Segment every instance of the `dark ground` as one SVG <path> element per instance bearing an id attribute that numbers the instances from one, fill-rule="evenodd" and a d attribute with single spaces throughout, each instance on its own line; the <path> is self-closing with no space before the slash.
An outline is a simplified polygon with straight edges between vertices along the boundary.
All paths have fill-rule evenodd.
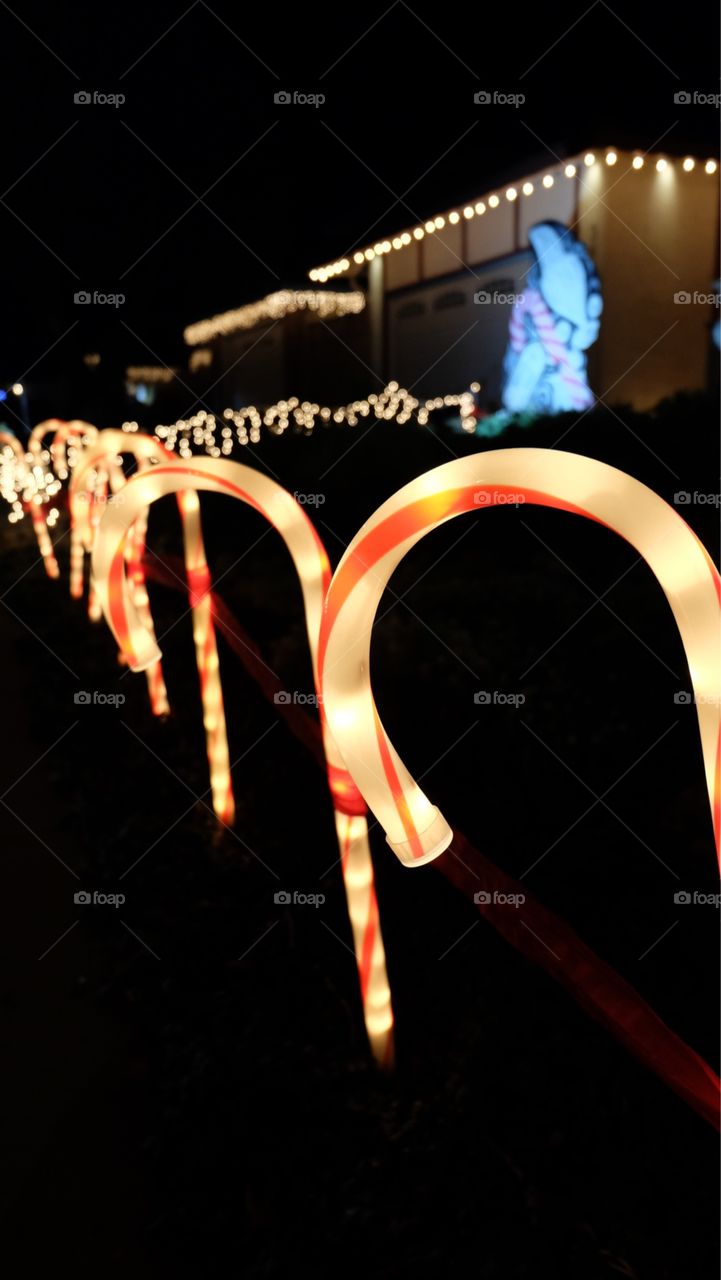
<path id="1" fill-rule="evenodd" d="M 321 775 L 230 654 L 221 650 L 238 810 L 237 835 L 219 835 L 202 797 L 207 787 L 190 625 L 181 595 L 153 588 L 153 610 L 164 651 L 173 715 L 164 725 L 151 722 L 143 677 L 122 676 L 106 625 L 92 626 L 67 591 L 67 540 L 60 544 L 61 583 L 44 578 L 28 521 L 0 532 L 1 638 L 6 697 L 3 773 L 5 854 L 3 987 L 7 1032 L 5 1250 L 28 1275 L 51 1262 L 80 1275 L 160 1277 L 180 1275 L 438 1277 L 469 1273 L 483 1280 L 594 1280 L 619 1274 L 645 1280 L 706 1280 L 718 1273 L 718 1137 L 689 1108 L 586 1016 L 568 995 L 502 941 L 431 867 L 413 873 L 399 867 L 376 828 L 373 843 L 397 1024 L 398 1068 L 388 1079 L 377 1075 L 365 1048 L 329 802 Z M 562 513 L 490 510 L 432 533 L 402 564 L 380 609 L 374 645 L 376 697 L 392 741 L 441 810 L 491 858 L 519 878 L 553 845 L 526 878 L 529 889 L 629 980 L 677 1033 L 718 1068 L 718 912 L 673 903 L 678 889 L 718 890 L 695 713 L 673 699 L 690 685 L 682 647 L 663 594 L 630 548 L 603 528 Z M 364 519 L 404 481 L 481 442 L 380 424 L 352 441 L 349 429 L 265 442 L 257 453 L 292 491 L 326 494 L 316 516 L 333 564 Z M 718 493 L 717 406 L 694 396 L 645 417 L 593 412 L 559 446 L 613 462 L 672 500 L 676 490 Z M 270 531 L 221 582 L 220 591 L 289 689 L 311 690 L 299 590 L 281 541 Z M 203 496 L 208 556 L 216 580 L 264 533 L 260 518 L 236 504 Z M 180 539 L 170 502 L 153 509 L 150 545 L 178 553 Z M 503 436 L 503 445 L 553 445 L 572 422 L 569 418 Z M 716 558 L 718 515 L 712 506 L 690 505 L 682 512 Z M 278 908 L 272 899 L 279 886 L 327 893 L 321 910 Z M 525 694 L 523 709 L 474 705 L 478 688 Z M 74 905 L 80 887 L 127 894 L 124 907 Z M 123 708 L 74 705 L 79 689 L 125 693 Z M 580 815 L 629 769 L 604 802 Z"/>

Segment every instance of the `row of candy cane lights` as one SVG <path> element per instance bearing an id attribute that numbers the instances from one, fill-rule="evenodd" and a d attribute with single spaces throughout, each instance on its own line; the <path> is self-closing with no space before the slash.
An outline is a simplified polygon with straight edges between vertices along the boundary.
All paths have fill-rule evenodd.
<path id="1" fill-rule="evenodd" d="M 374 705 L 369 675 L 370 636 L 374 616 L 385 585 L 400 560 L 425 533 L 456 516 L 513 498 L 566 511 L 598 521 L 631 543 L 652 569 L 667 597 L 684 643 L 693 686 L 712 821 L 718 851 L 721 778 L 721 675 L 719 667 L 721 592 L 718 573 L 698 538 L 673 508 L 637 480 L 605 464 L 577 455 L 538 449 L 496 450 L 446 464 L 408 484 L 380 507 L 351 542 L 331 581 L 326 555 L 312 526 L 290 495 L 252 470 L 234 463 L 195 458 L 192 463 L 165 462 L 129 481 L 122 506 L 108 506 L 94 540 L 93 573 L 100 603 L 130 666 L 140 671 L 161 659 L 148 617 L 139 609 L 128 582 L 124 547 L 133 523 L 160 494 L 201 489 L 230 493 L 258 508 L 276 525 L 289 546 L 301 579 L 314 669 L 322 696 L 323 728 L 371 1042 L 379 1058 L 388 1055 L 392 1019 L 362 806 L 364 799 L 386 831 L 387 840 L 405 866 L 419 866 L 439 856 L 452 843 L 453 830 L 413 779 L 389 741 Z M 356 910 L 353 893 L 362 883 L 366 890 L 362 912 Z"/>
<path id="2" fill-rule="evenodd" d="M 79 599 L 83 594 L 85 553 L 92 553 L 88 612 L 93 619 L 104 612 L 118 642 L 121 657 L 133 670 L 146 672 L 153 713 L 167 714 L 168 701 L 147 593 L 143 563 L 149 506 L 165 494 L 175 493 L 182 521 L 186 574 L 192 614 L 214 811 L 222 823 L 231 824 L 235 814 L 224 708 L 213 617 L 211 585 L 203 541 L 198 489 L 226 493 L 247 503 L 272 523 L 285 541 L 299 575 L 304 602 L 308 639 L 317 686 L 317 658 L 323 602 L 332 576 L 325 548 L 303 509 L 289 493 L 251 468 L 202 458 L 182 464 L 157 440 L 144 435 L 84 428 L 82 437 L 67 424 L 41 424 L 38 433 L 55 430 L 51 458 L 61 474 L 66 469 L 66 454 L 56 449 L 72 438 L 76 452 L 70 486 L 71 594 Z M 321 711 L 328 781 L 334 806 L 340 860 L 354 942 L 366 1029 L 374 1057 L 385 1067 L 393 1061 L 393 1013 L 368 840 L 366 806 L 343 763 Z M 131 454 L 137 466 L 137 474 L 126 481 L 121 455 Z M 40 548 L 51 577 L 50 556 Z"/>

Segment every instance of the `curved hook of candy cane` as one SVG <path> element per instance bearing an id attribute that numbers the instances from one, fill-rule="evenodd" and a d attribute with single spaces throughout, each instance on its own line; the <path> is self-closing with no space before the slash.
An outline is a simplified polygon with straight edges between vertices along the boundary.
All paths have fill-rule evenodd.
<path id="1" fill-rule="evenodd" d="M 315 684 L 318 689 L 317 653 L 324 594 L 330 581 L 330 564 L 322 542 L 303 509 L 286 490 L 254 469 L 232 462 L 197 457 L 186 463 L 161 464 L 150 472 L 132 477 L 125 490 L 123 506 L 107 509 L 98 528 L 93 555 L 93 572 L 104 613 L 131 668 L 141 670 L 159 657 L 159 649 L 135 610 L 124 570 L 122 550 L 125 534 L 138 512 L 166 493 L 185 491 L 184 500 L 192 498 L 190 486 L 239 498 L 264 516 L 278 530 L 292 557 L 300 580 Z M 393 1053 L 393 1017 L 368 839 L 365 807 L 345 767 L 320 708 L 329 783 L 335 810 L 341 862 L 358 965 L 366 1028 L 374 1056 L 383 1065 L 390 1065 Z M 207 568 L 203 562 L 201 589 L 207 599 L 210 586 Z M 189 568 L 193 564 L 192 538 L 185 543 Z"/>
<path id="2" fill-rule="evenodd" d="M 499 503 L 528 502 L 557 508 L 594 519 L 624 537 L 647 562 L 665 592 L 682 636 L 695 695 L 706 779 L 717 846 L 719 833 L 721 679 L 719 669 L 720 577 L 701 542 L 674 509 L 638 480 L 597 460 L 555 450 L 514 448 L 486 452 L 442 465 L 409 483 L 379 508 L 351 542 L 334 575 L 326 601 L 320 648 L 321 684 L 326 715 L 349 770 L 365 800 L 386 831 L 388 842 L 404 865 L 418 866 L 437 858 L 452 841 L 453 831 L 407 770 L 388 739 L 373 702 L 369 671 L 371 631 L 379 600 L 397 564 L 427 532 L 458 515 Z"/>
<path id="3" fill-rule="evenodd" d="M 81 569 L 80 588 L 78 592 L 77 569 L 71 591 L 73 595 L 82 594 L 82 559 L 83 547 L 88 553 L 92 550 L 94 529 L 97 522 L 94 518 L 93 501 L 95 486 L 94 470 L 106 474 L 111 490 L 116 495 L 125 484 L 125 475 L 116 459 L 124 453 L 134 456 L 139 466 L 172 459 L 173 455 L 157 439 L 141 433 L 130 433 L 109 429 L 100 432 L 92 444 L 85 449 L 74 470 L 69 489 L 71 536 L 76 545 L 75 557 L 71 554 L 71 560 L 79 558 Z"/>
<path id="4" fill-rule="evenodd" d="M 53 437 L 49 451 L 51 456 L 53 468 L 59 479 L 67 479 L 67 443 L 85 442 L 90 445 L 98 436 L 98 429 L 91 424 L 79 419 L 68 421 L 53 418 L 43 421 L 35 426 L 31 432 L 28 442 L 28 450 L 38 459 L 44 448 L 43 441 L 45 436 L 52 431 Z"/>

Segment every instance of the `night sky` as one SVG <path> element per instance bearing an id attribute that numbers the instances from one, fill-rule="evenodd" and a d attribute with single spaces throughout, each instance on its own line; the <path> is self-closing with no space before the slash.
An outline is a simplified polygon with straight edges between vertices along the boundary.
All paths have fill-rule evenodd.
<path id="1" fill-rule="evenodd" d="M 82 352 L 99 351 L 108 365 L 181 361 L 183 325 L 306 279 L 307 269 L 488 189 L 489 185 L 589 145 L 635 146 L 705 156 L 717 153 L 718 110 L 711 106 L 676 106 L 673 94 L 685 88 L 717 92 L 717 19 L 712 7 L 654 12 L 646 5 L 614 11 L 601 0 L 584 7 L 521 10 L 512 7 L 385 4 L 333 8 L 246 6 L 196 3 L 25 5 L 0 9 L 3 130 L 1 227 L 3 239 L 4 316 L 0 379 L 5 386 L 20 378 L 31 388 L 80 371 Z M 473 92 L 493 88 L 527 95 L 523 107 L 475 106 Z M 78 290 L 125 294 L 123 307 L 78 307 L 73 301 Z M 325 94 L 323 106 L 274 104 L 279 90 Z M 122 106 L 74 103 L 76 92 L 126 95 Z"/>

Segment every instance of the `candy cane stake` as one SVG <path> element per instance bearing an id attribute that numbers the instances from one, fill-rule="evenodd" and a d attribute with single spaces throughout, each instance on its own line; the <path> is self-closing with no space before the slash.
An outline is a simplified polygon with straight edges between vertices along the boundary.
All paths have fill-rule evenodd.
<path id="1" fill-rule="evenodd" d="M 317 651 L 323 600 L 330 578 L 330 567 L 323 544 L 302 508 L 288 492 L 256 470 L 232 462 L 196 458 L 187 463 L 163 464 L 130 480 L 124 492 L 124 505 L 107 509 L 99 528 L 93 553 L 93 571 L 103 611 L 131 668 L 141 671 L 160 656 L 156 642 L 138 614 L 129 591 L 122 552 L 124 538 L 137 513 L 164 494 L 186 491 L 186 502 L 191 488 L 223 493 L 246 502 L 273 524 L 285 541 L 295 563 L 301 585 L 314 677 L 317 686 Z M 372 1050 L 379 1063 L 390 1064 L 393 1052 L 393 1015 L 368 842 L 365 806 L 343 763 L 320 708 L 330 789 L 333 797 L 343 874 L 354 938 L 366 1027 Z M 203 600 L 209 599 L 208 565 L 195 559 L 191 544 L 189 562 L 197 576 L 195 586 Z"/>
<path id="2" fill-rule="evenodd" d="M 369 671 L 371 629 L 381 595 L 398 563 L 426 533 L 460 514 L 500 503 L 530 502 L 569 511 L 599 521 L 629 541 L 652 569 L 664 590 L 681 633 L 694 689 L 708 792 L 717 846 L 719 842 L 721 672 L 719 666 L 720 578 L 701 542 L 672 507 L 633 477 L 593 459 L 550 449 L 501 449 L 450 462 L 412 481 L 381 506 L 353 539 L 335 573 L 326 600 L 319 655 L 321 686 L 329 725 L 355 783 L 386 832 L 389 844 L 404 864 L 416 867 L 437 858 L 452 841 L 453 831 L 409 773 L 387 737 L 373 702 Z"/>

